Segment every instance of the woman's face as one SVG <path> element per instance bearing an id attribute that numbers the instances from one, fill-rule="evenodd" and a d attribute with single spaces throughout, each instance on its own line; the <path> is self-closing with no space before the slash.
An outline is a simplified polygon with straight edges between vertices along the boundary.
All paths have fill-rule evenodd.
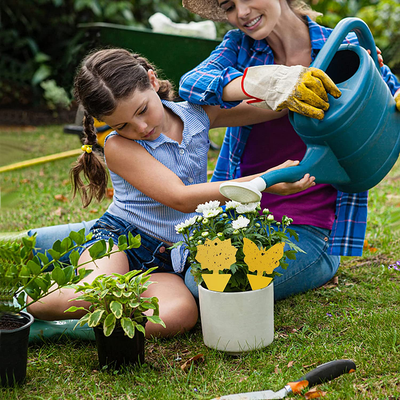
<path id="1" fill-rule="evenodd" d="M 261 40 L 267 38 L 278 22 L 282 12 L 280 0 L 218 0 L 219 5 L 226 13 L 229 22 L 236 27 L 255 40 Z"/>
<path id="2" fill-rule="evenodd" d="M 102 118 L 105 123 L 118 132 L 118 134 L 126 138 L 136 140 L 154 140 L 159 137 L 163 130 L 164 116 L 164 109 L 160 99 L 157 93 L 159 86 L 158 81 L 155 76 L 153 71 L 149 70 L 148 73 L 152 87 L 143 91 L 135 90 L 131 96 L 124 100 L 120 100 L 114 112 L 110 115 Z"/>

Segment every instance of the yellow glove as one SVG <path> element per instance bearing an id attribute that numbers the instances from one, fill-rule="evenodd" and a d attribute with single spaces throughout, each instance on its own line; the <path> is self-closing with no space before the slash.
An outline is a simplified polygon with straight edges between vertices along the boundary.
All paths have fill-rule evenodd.
<path id="1" fill-rule="evenodd" d="M 394 98 L 396 103 L 396 107 L 399 112 L 400 110 L 400 89 L 395 93 Z"/>
<path id="2" fill-rule="evenodd" d="M 340 91 L 326 73 L 321 70 L 312 67 L 308 68 L 299 65 L 290 67 L 282 65 L 266 65 L 262 66 L 249 67 L 245 71 L 242 80 L 242 90 L 246 96 L 251 97 L 253 100 L 248 101 L 250 104 L 276 111 L 286 108 L 290 110 L 312 118 L 323 119 L 324 113 L 329 107 L 327 92 L 336 98 L 342 96 Z"/>

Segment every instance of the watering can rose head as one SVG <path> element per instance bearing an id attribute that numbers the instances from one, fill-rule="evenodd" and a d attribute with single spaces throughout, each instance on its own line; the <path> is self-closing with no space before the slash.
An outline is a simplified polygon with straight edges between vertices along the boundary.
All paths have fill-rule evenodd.
<path id="1" fill-rule="evenodd" d="M 297 233 L 288 227 L 294 220 L 284 215 L 280 221 L 276 221 L 272 213 L 267 209 L 261 210 L 259 202 L 243 204 L 235 201 L 229 201 L 222 208 L 219 201 L 210 201 L 197 207 L 196 211 L 199 215 L 195 216 L 176 226 L 177 233 L 183 236 L 183 240 L 173 246 L 185 245 L 188 251 L 188 257 L 196 282 L 200 284 L 204 282 L 210 290 L 230 292 L 236 292 L 260 289 L 269 285 L 275 276 L 280 275 L 275 269 L 279 266 L 286 270 L 288 264 L 285 259 L 295 259 L 297 251 L 303 251 L 288 238 L 292 237 L 298 241 Z"/>

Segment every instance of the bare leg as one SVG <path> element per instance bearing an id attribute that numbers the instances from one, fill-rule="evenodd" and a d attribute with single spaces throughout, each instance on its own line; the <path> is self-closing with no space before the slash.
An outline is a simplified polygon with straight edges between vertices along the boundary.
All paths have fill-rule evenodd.
<path id="1" fill-rule="evenodd" d="M 27 309 L 34 317 L 43 320 L 49 320 L 78 319 L 85 314 L 85 311 L 78 311 L 74 313 L 64 313 L 65 310 L 72 306 L 89 308 L 89 303 L 81 301 L 68 301 L 78 296 L 74 289 L 66 289 L 64 288 L 49 295 L 39 302 L 33 304 Z M 93 270 L 82 282 L 92 282 L 98 276 L 103 274 L 110 275 L 114 273 L 124 274 L 129 271 L 129 265 L 125 253 L 120 252 L 96 261 L 96 264 L 92 263 L 85 265 L 85 268 Z M 80 257 L 80 263 L 91 260 L 88 250 L 85 250 Z M 117 245 L 113 247 L 117 250 Z"/>
<path id="2" fill-rule="evenodd" d="M 154 296 L 159 299 L 160 315 L 167 327 L 165 328 L 158 324 L 154 324 L 149 321 L 146 325 L 146 337 L 154 336 L 163 337 L 167 337 L 190 330 L 196 324 L 198 317 L 198 312 L 197 305 L 192 295 L 185 285 L 183 279 L 176 275 L 171 273 L 155 273 L 151 275 L 150 281 L 156 282 L 149 286 L 148 290 L 144 292 L 144 297 L 150 297 Z M 85 314 L 85 311 L 80 310 L 74 313 L 65 313 L 64 311 L 72 306 L 83 307 L 88 308 L 90 304 L 83 301 L 68 301 L 77 297 L 79 295 L 72 289 L 63 289 L 47 296 L 40 302 L 35 303 L 29 307 L 28 311 L 35 317 L 42 320 L 78 319 Z M 96 261 L 96 265 L 92 263 L 85 265 L 86 269 L 91 269 L 94 271 L 83 280 L 87 282 L 91 282 L 98 276 L 102 274 L 110 275 L 114 273 L 124 274 L 129 271 L 129 264 L 125 253 L 121 252 L 113 254 L 110 258 L 105 258 Z M 80 258 L 80 262 L 87 261 L 91 259 L 87 249 Z M 154 312 L 150 309 L 147 313 L 150 315 Z"/>
<path id="3" fill-rule="evenodd" d="M 171 273 L 153 273 L 149 280 L 153 282 L 143 296 L 150 297 L 154 296 L 159 299 L 160 317 L 166 325 L 164 329 L 161 325 L 148 322 L 146 325 L 146 337 L 155 336 L 164 337 L 168 337 L 185 332 L 194 327 L 198 319 L 198 310 L 196 302 L 193 296 L 184 283 L 183 279 L 176 275 Z M 150 309 L 148 315 L 153 313 Z"/>

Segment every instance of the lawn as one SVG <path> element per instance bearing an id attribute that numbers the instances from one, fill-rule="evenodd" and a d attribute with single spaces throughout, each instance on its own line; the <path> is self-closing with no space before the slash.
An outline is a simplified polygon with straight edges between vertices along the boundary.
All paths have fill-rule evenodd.
<path id="1" fill-rule="evenodd" d="M 354 258 L 343 258 L 336 280 L 319 289 L 278 302 L 275 307 L 275 340 L 266 348 L 235 357 L 208 348 L 203 345 L 200 323 L 189 333 L 172 339 L 153 339 L 146 342 L 146 363 L 141 367 L 112 371 L 99 369 L 94 342 L 63 338 L 56 342 L 49 341 L 30 344 L 26 384 L 20 387 L 0 390 L 0 399 L 137 399 L 144 400 L 211 399 L 219 395 L 269 389 L 278 390 L 288 382 L 295 380 L 319 364 L 341 358 L 350 358 L 356 363 L 358 371 L 317 387 L 325 393 L 325 399 L 400 399 L 400 269 L 389 267 L 400 259 L 400 236 L 398 228 L 400 197 L 400 164 L 397 164 L 386 178 L 370 192 L 369 221 L 364 256 Z M 82 209 L 79 198 L 72 199 L 68 171 L 75 158 L 67 158 L 26 168 L 0 173 L 1 206 L 0 211 L 0 232 L 25 230 L 29 228 L 91 219 L 100 216 L 108 206 L 110 198 Z M 0 166 L 15 162 L 80 148 L 78 136 L 64 134 L 61 125 L 48 127 L 0 128 Z M 201 354 L 199 360 L 183 369 L 185 361 Z M 214 142 L 220 142 L 222 131 L 214 131 Z M 210 155 L 210 171 L 217 155 L 214 150 Z"/>

